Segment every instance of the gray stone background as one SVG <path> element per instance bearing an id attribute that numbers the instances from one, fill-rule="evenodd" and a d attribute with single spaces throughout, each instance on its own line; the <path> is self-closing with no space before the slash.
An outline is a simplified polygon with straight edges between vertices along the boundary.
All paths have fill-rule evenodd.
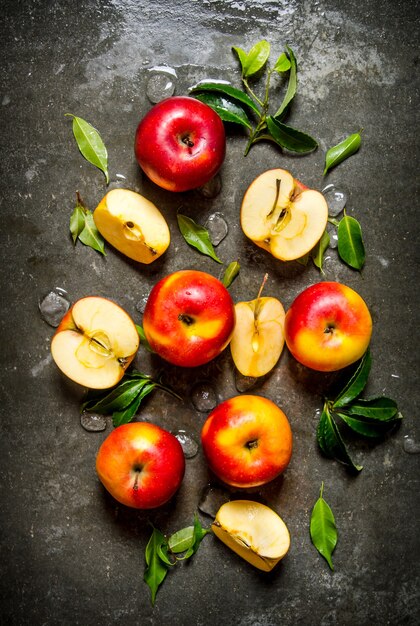
<path id="1" fill-rule="evenodd" d="M 419 449 L 418 402 L 418 106 L 418 5 L 414 1 L 268 0 L 109 0 L 7 1 L 1 2 L 1 190 L 2 402 L 0 471 L 1 505 L 1 625 L 173 624 L 180 625 L 413 625 L 419 623 L 419 455 L 408 453 Z M 294 435 L 294 455 L 282 479 L 246 495 L 266 501 L 281 514 L 290 529 L 293 546 L 284 561 L 269 575 L 253 569 L 210 535 L 192 561 L 170 572 L 152 609 L 148 589 L 143 581 L 144 551 L 153 523 L 167 534 L 191 523 L 203 487 L 211 481 L 201 452 L 187 463 L 186 477 L 177 496 L 166 507 L 147 513 L 125 509 L 104 492 L 93 467 L 97 448 L 113 426 L 100 433 L 87 433 L 80 425 L 79 405 L 84 391 L 63 378 L 50 358 L 49 347 L 53 329 L 39 317 L 38 299 L 55 286 L 65 289 L 72 301 L 94 293 L 115 299 L 140 323 L 136 305 L 157 280 L 171 271 L 191 267 L 219 276 L 220 266 L 186 246 L 175 223 L 178 206 L 201 224 L 216 210 L 225 214 L 230 234 L 216 249 L 225 263 L 239 258 L 242 272 L 230 289 L 235 301 L 254 298 L 265 272 L 270 275 L 264 293 L 278 297 L 286 308 L 303 288 L 325 278 L 349 284 L 364 297 L 373 314 L 372 369 L 366 395 L 386 394 L 397 400 L 405 419 L 399 430 L 375 445 L 356 439 L 350 441 L 351 454 L 365 467 L 357 478 L 320 454 L 314 436 L 323 394 L 341 377 L 317 374 L 298 366 L 285 350 L 273 373 L 253 390 L 277 402 L 289 417 Z M 230 51 L 233 44 L 247 49 L 263 37 L 271 41 L 274 57 L 289 43 L 298 58 L 299 88 L 288 122 L 318 138 L 319 150 L 305 157 L 286 156 L 269 144 L 258 144 L 245 159 L 243 133 L 229 131 L 220 196 L 210 201 L 196 192 L 173 194 L 158 189 L 142 175 L 133 157 L 133 137 L 138 122 L 150 107 L 145 90 L 151 66 L 166 64 L 177 70 L 177 95 L 202 78 L 225 78 L 240 86 L 237 61 Z M 334 249 L 328 255 L 324 277 L 314 267 L 276 261 L 244 239 L 239 224 L 239 207 L 244 190 L 256 175 L 271 167 L 284 167 L 307 184 L 320 190 L 327 181 L 348 189 L 347 212 L 361 221 L 367 253 L 366 266 L 360 274 L 341 264 Z M 109 151 L 111 185 L 137 189 L 158 205 L 169 222 L 173 241 L 167 253 L 152 266 L 142 267 L 107 247 L 106 257 L 70 240 L 68 225 L 77 189 L 92 210 L 107 191 L 102 174 L 82 159 L 75 144 L 66 111 L 82 116 L 99 129 Z M 150 374 L 161 371 L 184 399 L 182 403 L 159 391 L 147 398 L 139 415 L 169 429 L 184 428 L 198 439 L 206 415 L 195 410 L 188 395 L 195 380 L 212 380 L 221 401 L 238 393 L 229 352 L 196 372 L 169 367 L 140 349 L 135 365 Z M 309 515 L 324 480 L 326 498 L 335 513 L 339 536 L 332 573 L 309 541 Z M 322 179 L 326 149 L 363 127 L 362 150 Z M 212 520 L 200 515 L 205 526 Z"/>

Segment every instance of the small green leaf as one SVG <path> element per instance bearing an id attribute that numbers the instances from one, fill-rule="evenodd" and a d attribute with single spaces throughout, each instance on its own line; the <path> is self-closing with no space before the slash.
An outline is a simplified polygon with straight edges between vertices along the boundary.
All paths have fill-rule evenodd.
<path id="1" fill-rule="evenodd" d="M 338 237 L 338 252 L 342 260 L 354 269 L 361 270 L 365 261 L 365 250 L 362 235 L 361 227 L 358 221 L 353 217 L 345 215 L 340 221 L 337 231 Z"/>
<path id="2" fill-rule="evenodd" d="M 341 412 L 336 414 L 345 422 L 348 427 L 358 434 L 361 435 L 372 438 L 376 438 L 381 437 L 397 424 L 402 418 L 402 416 L 383 421 L 376 419 L 369 419 L 363 416 L 355 415 L 357 414 L 349 415 Z"/>
<path id="3" fill-rule="evenodd" d="M 343 389 L 337 396 L 332 405 L 333 409 L 345 407 L 358 397 L 365 387 L 367 382 L 371 367 L 372 362 L 369 348 L 362 358 L 355 372 Z"/>
<path id="4" fill-rule="evenodd" d="M 127 380 L 124 378 L 112 391 L 106 390 L 102 398 L 98 400 L 92 405 L 89 401 L 85 402 L 83 409 L 106 414 L 111 414 L 115 411 L 119 411 L 129 406 L 134 399 L 148 381 L 143 379 Z"/>
<path id="5" fill-rule="evenodd" d="M 146 547 L 145 555 L 146 567 L 144 574 L 144 580 L 151 590 L 151 599 L 152 605 L 154 605 L 158 589 L 167 575 L 168 567 L 166 563 L 162 561 L 159 555 L 159 551 L 166 542 L 164 535 L 157 529 L 153 528 L 152 534 Z"/>
<path id="6" fill-rule="evenodd" d="M 323 497 L 323 490 L 324 486 L 322 482 L 319 497 L 313 508 L 310 521 L 310 534 L 312 542 L 318 551 L 326 560 L 331 570 L 335 569 L 332 562 L 332 554 L 337 544 L 338 536 L 335 520 L 332 510 Z"/>
<path id="7" fill-rule="evenodd" d="M 154 353 L 154 351 L 151 347 L 148 341 L 143 328 L 141 325 L 140 325 L 135 324 L 137 325 L 135 325 L 141 341 L 141 345 L 147 350 L 150 352 Z"/>
<path id="8" fill-rule="evenodd" d="M 398 412 L 398 407 L 395 401 L 387 397 L 382 396 L 368 399 L 358 399 L 346 407 L 346 414 L 362 416 L 364 417 L 385 422 L 394 418 Z"/>
<path id="9" fill-rule="evenodd" d="M 286 53 L 283 52 L 279 57 L 276 62 L 273 69 L 280 74 L 287 71 L 291 68 L 291 62 L 287 56 Z"/>
<path id="10" fill-rule="evenodd" d="M 223 121 L 241 125 L 249 129 L 253 128 L 252 127 L 245 110 L 234 102 L 223 96 L 214 93 L 206 92 L 195 94 L 195 98 L 211 107 L 220 117 Z"/>
<path id="11" fill-rule="evenodd" d="M 361 471 L 362 467 L 354 464 L 349 454 L 332 415 L 330 413 L 327 403 L 325 403 L 319 422 L 317 430 L 317 441 L 322 451 L 328 458 L 332 458 L 348 466 L 353 470 L 358 472 Z"/>
<path id="12" fill-rule="evenodd" d="M 83 206 L 78 202 L 70 217 L 70 230 L 72 238 L 75 245 L 78 238 L 85 227 L 85 211 Z"/>
<path id="13" fill-rule="evenodd" d="M 239 273 L 240 271 L 240 265 L 238 261 L 234 261 L 229 264 L 224 273 L 224 275 L 222 280 L 222 284 L 227 288 L 230 286 Z"/>
<path id="14" fill-rule="evenodd" d="M 233 46 L 232 49 L 237 55 L 241 65 L 241 69 L 243 75 L 244 72 L 244 66 L 247 58 L 247 54 L 246 51 L 239 47 L 237 47 Z"/>
<path id="15" fill-rule="evenodd" d="M 202 82 L 189 89 L 190 93 L 196 94 L 203 92 L 212 92 L 224 95 L 239 106 L 245 105 L 247 107 L 251 109 L 259 116 L 260 112 L 257 106 L 251 98 L 243 91 L 234 87 L 229 84 L 219 82 L 215 83 L 209 82 Z"/>
<path id="16" fill-rule="evenodd" d="M 194 545 L 194 526 L 189 526 L 184 528 L 177 531 L 170 536 L 168 540 L 168 546 L 171 552 L 178 554 L 184 552 Z"/>
<path id="17" fill-rule="evenodd" d="M 319 242 L 311 252 L 311 257 L 315 266 L 319 268 L 322 273 L 323 271 L 323 261 L 325 252 L 328 247 L 330 243 L 330 238 L 329 233 L 325 230 Z"/>
<path id="18" fill-rule="evenodd" d="M 290 71 L 287 90 L 283 100 L 279 108 L 276 112 L 273 117 L 279 120 L 281 120 L 285 113 L 289 105 L 293 99 L 296 93 L 297 89 L 297 64 L 295 56 L 291 48 L 286 46 L 287 53 L 290 60 Z"/>
<path id="19" fill-rule="evenodd" d="M 269 57 L 270 51 L 270 45 L 268 41 L 262 40 L 253 46 L 246 56 L 244 60 L 240 57 L 242 68 L 242 73 L 244 78 L 247 78 L 259 72 L 265 65 Z"/>
<path id="20" fill-rule="evenodd" d="M 73 119 L 72 127 L 74 136 L 76 140 L 79 149 L 84 158 L 103 172 L 106 178 L 106 183 L 109 184 L 108 165 L 108 159 L 107 150 L 97 130 L 90 124 L 83 119 L 72 114 L 68 113 L 67 116 L 71 116 Z"/>
<path id="21" fill-rule="evenodd" d="M 295 152 L 302 153 L 310 152 L 316 149 L 318 145 L 316 140 L 307 134 L 284 124 L 274 117 L 269 115 L 266 119 L 267 127 L 274 141 L 284 149 Z"/>
<path id="22" fill-rule="evenodd" d="M 90 247 L 99 252 L 105 256 L 106 254 L 104 248 L 104 240 L 101 235 L 97 229 L 93 218 L 93 214 L 88 210 L 85 214 L 85 222 L 84 227 L 82 231 L 79 235 L 79 240 L 85 245 Z"/>
<path id="23" fill-rule="evenodd" d="M 128 406 L 121 410 L 113 412 L 113 426 L 116 427 L 129 422 L 133 419 L 137 412 L 141 403 L 145 396 L 149 394 L 157 385 L 156 383 L 152 382 L 146 382 L 140 390 L 138 394 Z"/>
<path id="24" fill-rule="evenodd" d="M 335 146 L 329 149 L 326 154 L 325 161 L 325 166 L 323 174 L 324 175 L 331 169 L 343 161 L 357 152 L 361 144 L 361 137 L 360 133 L 354 133 Z"/>
<path id="25" fill-rule="evenodd" d="M 223 263 L 217 256 L 212 245 L 208 231 L 203 227 L 195 222 L 190 218 L 182 214 L 178 213 L 177 218 L 180 231 L 187 243 L 198 250 L 203 254 L 209 256 L 218 263 Z"/>

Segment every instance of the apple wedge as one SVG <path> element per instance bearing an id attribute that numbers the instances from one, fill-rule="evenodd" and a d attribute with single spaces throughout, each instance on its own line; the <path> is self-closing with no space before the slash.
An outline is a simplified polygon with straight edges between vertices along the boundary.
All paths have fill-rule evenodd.
<path id="1" fill-rule="evenodd" d="M 241 224 L 244 234 L 257 245 L 268 251 L 275 257 L 284 261 L 295 260 L 305 255 L 318 243 L 326 227 L 328 216 L 328 207 L 324 196 L 319 192 L 306 187 L 292 176 L 291 172 L 281 169 L 271 169 L 258 176 L 251 184 L 244 195 L 241 208 Z"/>
<path id="2" fill-rule="evenodd" d="M 268 275 L 266 274 L 256 299 L 246 302 L 239 302 L 235 304 L 236 322 L 230 346 L 232 358 L 237 369 L 244 376 L 258 377 L 263 376 L 273 369 L 279 359 L 285 343 L 284 332 L 285 311 L 280 301 L 273 297 L 261 297 L 262 290 Z"/>
<path id="3" fill-rule="evenodd" d="M 162 255 L 170 245 L 170 232 L 165 219 L 157 207 L 151 202 L 139 194 L 127 189 L 114 189 L 107 193 L 96 208 L 93 215 L 96 226 L 104 239 L 122 253 L 134 260 L 146 264 L 150 264 Z"/>
<path id="4" fill-rule="evenodd" d="M 63 318 L 52 340 L 51 347 L 52 356 L 56 364 L 63 373 L 75 382 L 87 387 L 95 389 L 105 389 L 116 385 L 122 378 L 126 369 L 133 359 L 139 347 L 139 336 L 134 323 L 130 317 L 120 306 L 105 298 L 92 296 L 77 300 Z"/>
<path id="5" fill-rule="evenodd" d="M 215 535 L 237 554 L 257 568 L 264 571 L 271 571 L 280 560 L 286 555 L 290 546 L 290 536 L 287 526 L 277 513 L 269 507 L 258 502 L 246 500 L 233 500 L 221 505 L 212 524 L 212 529 Z"/>

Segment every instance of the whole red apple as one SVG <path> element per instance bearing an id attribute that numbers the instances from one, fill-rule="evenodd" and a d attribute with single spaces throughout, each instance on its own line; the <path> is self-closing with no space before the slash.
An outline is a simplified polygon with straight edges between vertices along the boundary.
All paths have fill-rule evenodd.
<path id="1" fill-rule="evenodd" d="M 204 453 L 211 469 L 222 481 L 229 485 L 241 488 L 246 488 L 262 485 L 272 480 L 285 470 L 290 461 L 292 450 L 292 433 L 288 419 L 281 409 L 269 399 L 253 395 L 241 395 L 222 402 L 210 413 L 202 429 L 201 438 Z"/>
<path id="2" fill-rule="evenodd" d="M 217 172 L 223 163 L 226 145 L 224 125 L 218 114 L 207 105 L 191 97 L 183 96 L 175 96 L 166 99 L 154 106 L 139 123 L 135 136 L 135 156 L 141 168 L 153 182 L 167 190 L 178 192 L 194 189 L 208 182 Z"/>
<path id="3" fill-rule="evenodd" d="M 298 295 L 287 312 L 285 320 L 285 339 L 291 353 L 303 365 L 318 371 L 336 371 L 353 363 L 362 357 L 369 345 L 372 332 L 372 320 L 368 307 L 360 295 L 348 286 L 335 282 L 322 282 L 309 287 Z"/>
<path id="4" fill-rule="evenodd" d="M 194 270 L 181 270 L 167 276 L 154 285 L 150 293 L 143 316 L 143 326 L 146 337 L 152 349 L 163 358 L 173 364 L 185 367 L 195 367 L 208 362 L 220 354 L 230 341 L 235 323 L 235 311 L 232 299 L 228 291 L 219 280 L 207 273 Z"/>
<path id="5" fill-rule="evenodd" d="M 100 480 L 111 495 L 119 502 L 130 507 L 141 509 L 149 509 L 161 506 L 173 496 L 180 486 L 184 475 L 185 467 L 185 460 L 182 448 L 175 436 L 158 426 L 147 422 L 133 422 L 116 427 L 100 446 L 96 461 L 96 470 Z"/>

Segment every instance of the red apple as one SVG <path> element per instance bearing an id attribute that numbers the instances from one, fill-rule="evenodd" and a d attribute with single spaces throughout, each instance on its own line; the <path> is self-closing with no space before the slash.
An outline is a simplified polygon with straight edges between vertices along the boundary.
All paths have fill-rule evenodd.
<path id="1" fill-rule="evenodd" d="M 182 448 L 175 436 L 158 426 L 147 422 L 133 422 L 116 427 L 100 446 L 96 461 L 96 470 L 100 480 L 111 495 L 119 502 L 130 507 L 141 509 L 150 509 L 163 505 L 173 496 L 180 486 L 184 475 L 185 467 L 185 460 Z"/>
<path id="2" fill-rule="evenodd" d="M 292 433 L 288 419 L 281 409 L 269 399 L 253 395 L 241 395 L 222 402 L 210 413 L 202 429 L 201 438 L 204 453 L 211 469 L 222 481 L 229 485 L 241 488 L 247 488 L 262 485 L 272 480 L 285 470 L 290 461 L 292 450 Z"/>
<path id="3" fill-rule="evenodd" d="M 143 316 L 143 326 L 146 337 L 152 349 L 163 358 L 173 364 L 185 367 L 195 367 L 208 362 L 220 354 L 230 341 L 235 326 L 235 311 L 232 299 L 228 291 L 218 279 L 204 272 L 193 270 L 183 270 L 171 274 L 160 280 L 151 290 Z"/>
<path id="4" fill-rule="evenodd" d="M 181 96 L 174 96 L 156 104 L 139 123 L 135 137 L 135 156 L 141 168 L 153 182 L 167 190 L 178 192 L 194 189 L 208 182 L 218 171 L 224 161 L 226 144 L 224 125 L 218 114 L 207 105 L 191 97 Z"/>
<path id="5" fill-rule="evenodd" d="M 368 308 L 361 296 L 348 286 L 335 282 L 322 282 L 311 286 L 298 295 L 287 312 L 285 320 L 285 337 L 287 346 L 295 358 L 304 365 L 317 371 L 336 371 L 353 363 L 362 357 L 368 347 L 372 332 L 372 319 Z"/>

